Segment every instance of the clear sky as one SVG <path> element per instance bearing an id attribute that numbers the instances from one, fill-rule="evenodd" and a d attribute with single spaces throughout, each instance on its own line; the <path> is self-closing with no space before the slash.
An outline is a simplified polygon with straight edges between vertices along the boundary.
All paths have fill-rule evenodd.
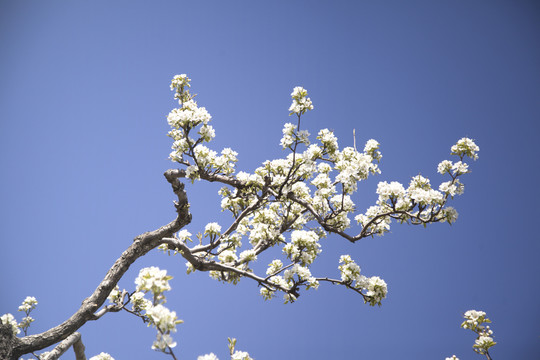
<path id="1" fill-rule="evenodd" d="M 166 115 L 176 105 L 168 86 L 173 74 L 188 73 L 198 102 L 212 114 L 217 136 L 213 148 L 231 147 L 239 153 L 239 170 L 252 170 L 263 161 L 286 155 L 278 145 L 294 85 L 305 86 L 315 106 L 302 123 L 313 134 L 323 127 L 333 128 L 343 146 L 352 146 L 354 128 L 359 144 L 373 138 L 381 142 L 382 174 L 363 183 L 355 201 L 362 212 L 375 202 L 377 181 L 408 181 L 420 172 L 437 184 L 445 180 L 435 172 L 438 162 L 449 157 L 450 146 L 463 136 L 474 138 L 480 147 L 480 159 L 471 164 L 472 173 L 464 177 L 465 194 L 451 203 L 461 214 L 455 225 L 438 224 L 425 228 L 394 225 L 389 234 L 352 245 L 335 236 L 325 240 L 318 270 L 338 278 L 338 256 L 348 252 L 368 275 L 379 275 L 388 283 L 389 294 L 382 307 L 370 308 L 352 291 L 324 284 L 316 291 L 304 292 L 295 304 L 285 306 L 279 298 L 265 303 L 255 282 L 244 280 L 237 286 L 216 283 L 205 273 L 186 275 L 184 261 L 155 252 L 135 263 L 119 285 L 130 290 L 140 268 L 153 265 L 167 269 L 174 277 L 167 304 L 186 322 L 178 327 L 176 353 L 184 360 L 212 352 L 227 360 L 227 337 L 238 337 L 238 347 L 259 360 L 288 359 L 442 359 L 455 353 L 461 360 L 481 358 L 472 351 L 473 333 L 459 328 L 463 311 L 471 309 L 484 310 L 492 320 L 496 344 L 492 351 L 493 359 L 540 359 L 540 240 L 536 227 L 537 220 L 540 95 L 540 4 L 536 1 L 240 1 L 6 1 L 0 1 L 0 164 L 1 280 L 0 313 L 13 312 L 28 294 L 39 300 L 31 333 L 41 332 L 67 319 L 103 278 L 107 270 L 137 234 L 158 228 L 174 218 L 173 194 L 162 173 L 175 165 L 166 158 L 171 150 Z M 103 351 L 119 359 L 166 359 L 150 349 L 156 332 L 128 313 L 115 313 L 80 329 L 88 358 Z M 196 234 L 210 221 L 226 222 L 219 208 L 218 187 L 198 183 L 187 186 L 194 219 L 187 229 Z M 63 359 L 75 358 L 70 350 Z"/>

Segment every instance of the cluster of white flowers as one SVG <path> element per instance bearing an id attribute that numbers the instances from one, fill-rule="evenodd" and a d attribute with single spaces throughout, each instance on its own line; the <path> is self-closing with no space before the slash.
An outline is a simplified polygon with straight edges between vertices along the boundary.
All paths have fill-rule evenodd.
<path id="1" fill-rule="evenodd" d="M 334 153 L 335 161 L 334 168 L 340 172 L 336 177 L 335 181 L 342 184 L 344 194 L 351 194 L 357 191 L 357 185 L 359 181 L 367 179 L 369 174 L 375 174 L 380 173 L 378 166 L 374 163 L 374 159 L 371 155 L 364 153 L 360 153 L 351 147 L 345 147 L 342 152 L 337 151 Z"/>
<path id="2" fill-rule="evenodd" d="M 360 275 L 361 268 L 351 259 L 350 255 L 342 255 L 339 260 L 340 266 L 338 267 L 341 273 L 341 278 L 343 282 L 351 284 L 355 281 L 361 281 L 361 273 Z"/>
<path id="3" fill-rule="evenodd" d="M 379 150 L 380 145 L 376 140 L 372 139 L 371 139 L 366 142 L 364 149 L 364 153 L 365 153 L 373 158 L 374 160 L 379 161 L 382 157 L 382 155 Z"/>
<path id="4" fill-rule="evenodd" d="M 321 129 L 316 136 L 319 143 L 311 144 L 309 131 L 300 129 L 300 117 L 314 107 L 304 87 L 294 87 L 290 115 L 297 114 L 298 124 L 285 123 L 280 145 L 291 152 L 285 158 L 266 161 L 251 174 L 246 172 L 234 173 L 238 153 L 229 148 L 223 149 L 220 154 L 202 143 L 210 143 L 217 134 L 209 123 L 212 118 L 206 109 L 197 105 L 189 91 L 191 80 L 183 73 L 172 78 L 170 87 L 180 106 L 169 113 L 166 119 L 171 128 L 168 134 L 173 140 L 170 158 L 184 167 L 178 174 L 193 181 L 202 179 L 225 184 L 220 190 L 222 210 L 230 210 L 235 220 L 225 233 L 217 222 L 208 223 L 203 231 L 210 244 L 203 245 L 203 235 L 197 234 L 200 244 L 190 248 L 184 242 L 193 236 L 188 230 L 181 230 L 174 237 L 183 243 L 181 249 L 174 250 L 187 258 L 188 274 L 198 269 L 207 270 L 213 279 L 236 284 L 242 276 L 253 277 L 261 286 L 260 293 L 266 299 L 272 299 L 277 291 L 283 291 L 285 303 L 295 301 L 301 289 L 318 288 L 320 280 L 343 285 L 360 293 L 370 306 L 379 305 L 388 294 L 387 283 L 378 276 L 366 277 L 349 255 L 341 255 L 339 262 L 340 280 L 313 276 L 310 267 L 322 251 L 319 240 L 333 232 L 353 242 L 368 236 L 381 235 L 389 231 L 392 219 L 424 225 L 441 221 L 452 223 L 457 219 L 457 211 L 446 205 L 448 199 L 463 193 L 465 187 L 457 178 L 469 172 L 469 165 L 463 161 L 465 156 L 477 160 L 479 148 L 472 139 L 462 138 L 451 149 L 451 154 L 460 157 L 456 163 L 446 159 L 438 164 L 437 171 L 452 180 L 441 183 L 438 190 L 432 189 L 430 180 L 420 175 L 413 177 L 407 189 L 397 181 L 379 183 L 377 187 L 378 202 L 354 218 L 362 229 L 358 235 L 352 236 L 343 232 L 351 227 L 349 216 L 357 210 L 351 196 L 357 191 L 359 182 L 381 172 L 377 164 L 382 157 L 379 144 L 374 138 L 367 141 L 362 152 L 356 151 L 356 145 L 339 150 L 338 139 L 331 130 Z M 165 307 L 164 292 L 170 290 L 168 273 L 154 266 L 141 270 L 135 281 L 136 291 L 130 294 L 116 286 L 107 297 L 116 307 L 107 307 L 116 311 L 131 303 L 133 313 L 158 330 L 152 348 L 170 354 L 176 345 L 171 336 L 181 322 L 175 312 Z M 472 310 L 465 313 L 466 321 L 461 325 L 478 333 L 474 350 L 485 354 L 494 343 L 490 328 L 481 324 L 490 322 L 484 313 Z M 279 259 L 274 259 L 268 266 L 265 277 L 258 277 L 249 266 L 257 260 L 259 254 L 273 246 L 282 247 L 282 253 L 290 262 L 286 265 Z M 19 309 L 28 315 L 18 324 L 12 314 L 3 314 L 0 321 L 11 326 L 15 335 L 27 328 L 33 320 L 29 315 L 38 303 L 34 297 L 27 297 Z M 229 339 L 231 360 L 252 360 L 247 352 L 234 350 L 235 340 Z M 115 360 L 108 354 L 102 353 L 89 360 Z M 214 353 L 199 356 L 197 360 L 218 360 Z M 248 237 L 251 248 L 241 251 L 243 237 Z M 158 248 L 170 253 L 168 241 Z M 459 360 L 454 355 L 446 360 Z M 152 293 L 152 301 L 144 297 Z"/>
<path id="5" fill-rule="evenodd" d="M 321 252 L 321 246 L 318 241 L 320 237 L 314 231 L 294 230 L 291 234 L 291 242 L 284 246 L 283 251 L 294 263 L 298 262 L 304 266 L 311 264 Z"/>
<path id="6" fill-rule="evenodd" d="M 317 138 L 322 143 L 323 147 L 328 154 L 332 159 L 335 158 L 335 154 L 338 150 L 339 149 L 338 144 L 338 140 L 336 136 L 335 136 L 333 132 L 327 129 L 323 129 L 319 131 Z"/>
<path id="7" fill-rule="evenodd" d="M 215 130 L 209 123 L 212 117 L 204 107 L 199 107 L 187 89 L 190 85 L 190 79 L 184 74 L 174 76 L 171 85 L 171 90 L 176 90 L 175 96 L 179 101 L 181 107 L 173 109 L 166 118 L 172 129 L 167 133 L 174 141 L 172 147 L 172 151 L 169 156 L 171 160 L 186 165 L 186 177 L 194 181 L 200 178 L 200 171 L 214 171 L 226 174 L 230 174 L 234 173 L 234 167 L 237 160 L 237 153 L 229 148 L 223 149 L 219 157 L 216 152 L 201 144 L 203 142 L 209 142 L 213 140 L 215 136 Z M 198 126 L 197 132 L 198 136 L 194 138 L 190 136 Z M 192 158 L 191 162 L 186 158 Z"/>
<path id="8" fill-rule="evenodd" d="M 18 308 L 18 312 L 24 312 L 26 316 L 22 318 L 21 322 L 17 323 L 15 317 L 10 313 L 3 314 L 0 318 L 0 323 L 10 325 L 12 328 L 14 335 L 18 335 L 22 330 L 26 336 L 30 324 L 35 321 L 29 314 L 35 309 L 38 302 L 35 297 L 27 296 L 22 303 Z"/>
<path id="9" fill-rule="evenodd" d="M 129 301 L 132 305 L 132 313 L 141 317 L 148 325 L 156 328 L 157 332 L 157 337 L 152 346 L 152 349 L 166 352 L 177 345 L 175 343 L 170 334 L 176 332 L 176 326 L 184 321 L 178 319 L 176 312 L 170 310 L 163 305 L 166 301 L 164 292 L 171 290 L 169 282 L 172 278 L 167 272 L 156 267 L 148 267 L 140 270 L 139 274 L 135 280 L 136 287 L 136 291 L 128 295 Z M 128 293 L 124 290 L 121 292 L 117 285 L 111 292 L 108 297 L 109 301 L 118 306 L 125 306 L 122 302 L 124 297 Z M 189 238 L 192 235 L 186 231 L 181 231 L 177 236 L 183 239 Z M 152 294 L 152 300 L 146 299 L 145 294 Z"/>
<path id="10" fill-rule="evenodd" d="M 473 159 L 473 160 L 477 160 L 478 158 L 477 152 L 481 149 L 474 143 L 474 141 L 468 138 L 461 138 L 451 149 L 452 155 L 457 155 L 462 159 L 466 156 Z"/>
<path id="11" fill-rule="evenodd" d="M 182 99 L 182 95 L 184 92 L 185 88 L 191 87 L 190 86 L 190 80 L 185 73 L 180 75 L 175 75 L 172 80 L 170 86 L 171 91 L 176 90 L 175 98 L 179 99 L 181 104 Z"/>
<path id="12" fill-rule="evenodd" d="M 110 292 L 107 298 L 111 303 L 116 304 L 120 304 L 123 299 L 122 298 L 122 293 L 121 293 L 119 288 L 117 284 L 114 289 Z"/>
<path id="13" fill-rule="evenodd" d="M 214 353 L 210 353 L 210 354 L 201 355 L 197 357 L 197 360 L 219 360 L 219 359 Z"/>
<path id="14" fill-rule="evenodd" d="M 235 351 L 231 356 L 231 360 L 254 360 L 254 359 L 250 357 L 249 353 L 244 351 Z M 219 360 L 219 359 L 214 353 L 210 353 L 210 354 L 201 355 L 197 357 L 197 360 Z"/>
<path id="15" fill-rule="evenodd" d="M 310 98 L 307 97 L 308 93 L 303 87 L 295 87 L 291 95 L 293 101 L 289 109 L 290 115 L 295 114 L 300 115 L 304 114 L 308 110 L 312 110 L 313 106 Z"/>
<path id="16" fill-rule="evenodd" d="M 455 209 L 446 205 L 448 197 L 452 198 L 457 195 L 464 194 L 464 185 L 459 181 L 458 176 L 468 173 L 468 165 L 461 161 L 454 163 L 448 160 L 443 160 L 437 167 L 438 172 L 442 174 L 450 174 L 452 180 L 440 184 L 438 191 L 432 188 L 429 179 L 419 175 L 412 178 L 407 189 L 400 183 L 395 181 L 389 183 L 385 181 L 378 184 L 377 191 L 379 197 L 376 205 L 367 209 L 366 213 L 357 215 L 354 219 L 365 228 L 366 233 L 372 235 L 382 235 L 389 230 L 392 217 L 401 221 L 399 222 L 413 220 L 413 223 L 423 223 L 441 221 L 452 223 L 457 220 L 458 215 Z M 467 139 L 469 146 L 473 147 L 474 141 Z M 419 211 L 414 211 L 415 207 Z"/>
<path id="17" fill-rule="evenodd" d="M 462 323 L 461 327 L 465 329 L 470 329 L 474 331 L 475 330 L 483 323 L 486 322 L 486 313 L 482 311 L 470 310 L 466 312 L 465 311 L 464 317 L 466 320 Z"/>
<path id="18" fill-rule="evenodd" d="M 132 305 L 132 310 L 135 312 L 141 312 L 144 310 L 149 309 L 153 306 L 153 302 L 145 298 L 145 293 L 141 292 L 134 292 L 130 297 L 130 301 Z"/>
<path id="19" fill-rule="evenodd" d="M 35 297 L 27 296 L 21 305 L 19 306 L 18 311 L 24 312 L 28 314 L 31 311 L 36 308 L 36 306 L 38 303 L 36 298 Z"/>
<path id="20" fill-rule="evenodd" d="M 152 349 L 165 352 L 168 348 L 172 348 L 177 345 L 169 334 L 176 331 L 176 325 L 180 324 L 184 321 L 178 319 L 175 311 L 170 310 L 161 304 L 156 305 L 158 306 L 153 306 L 146 310 L 146 317 L 150 320 L 149 325 L 153 326 L 158 330 L 157 337 L 152 346 Z"/>
<path id="21" fill-rule="evenodd" d="M 243 351 L 235 351 L 231 356 L 231 360 L 253 360 L 247 352 Z"/>
<path id="22" fill-rule="evenodd" d="M 457 356 L 453 355 L 450 357 L 448 357 L 444 360 L 459 360 L 459 358 Z"/>
<path id="23" fill-rule="evenodd" d="M 377 305 L 381 306 L 381 301 L 385 298 L 388 292 L 387 285 L 384 280 L 377 276 L 373 276 L 365 279 L 364 278 L 364 282 L 359 284 L 366 290 L 366 295 L 370 299 L 366 301 L 372 306 Z"/>
<path id="24" fill-rule="evenodd" d="M 176 330 L 176 321 L 178 320 L 175 312 L 170 310 L 161 304 L 159 304 L 146 310 L 146 315 L 150 320 L 151 322 L 160 332 L 165 333 Z"/>
<path id="25" fill-rule="evenodd" d="M 253 360 L 255 359 L 251 358 L 248 352 L 236 350 L 235 352 L 236 339 L 232 338 L 234 339 L 229 338 L 228 341 L 229 341 L 229 345 L 228 345 L 231 357 L 231 360 Z M 197 357 L 197 360 L 219 360 L 217 356 L 213 353 L 208 353 L 210 354 L 201 355 Z"/>
<path id="26" fill-rule="evenodd" d="M 101 352 L 100 354 L 92 357 L 88 360 L 114 360 L 114 359 L 111 355 L 107 353 Z"/>
<path id="27" fill-rule="evenodd" d="M 21 305 L 19 306 L 18 311 L 23 312 L 24 312 L 26 316 L 22 318 L 21 322 L 17 325 L 25 334 L 26 336 L 28 328 L 30 327 L 31 323 L 35 321 L 31 316 L 29 316 L 30 312 L 35 309 L 38 303 L 35 297 L 27 296 Z"/>
<path id="28" fill-rule="evenodd" d="M 280 141 L 280 145 L 281 145 L 283 149 L 289 148 L 289 149 L 293 150 L 292 145 L 296 143 L 297 144 L 301 144 L 310 145 L 309 137 L 310 135 L 309 131 L 305 130 L 301 130 L 297 131 L 297 127 L 291 123 L 286 123 L 282 131 L 283 135 Z M 316 148 L 312 148 L 310 152 L 316 152 Z"/>
<path id="29" fill-rule="evenodd" d="M 308 267 L 305 267 L 298 264 L 294 264 L 294 266 L 286 270 L 283 275 L 284 279 L 287 283 L 290 289 L 294 284 L 306 284 L 306 289 L 312 288 L 317 289 L 319 285 L 317 278 L 313 277 Z M 298 277 L 295 280 L 295 274 Z"/>
<path id="30" fill-rule="evenodd" d="M 280 144 L 283 148 L 284 149 L 291 147 L 294 142 L 294 136 L 296 128 L 296 126 L 291 123 L 286 123 L 282 131 L 283 132 L 283 136 L 281 140 L 280 139 Z"/>
<path id="31" fill-rule="evenodd" d="M 198 107 L 197 103 L 193 100 L 190 100 L 184 103 L 183 103 L 181 108 L 174 109 L 168 114 L 167 120 L 170 126 L 177 130 L 181 130 L 185 131 L 190 130 L 202 124 L 208 127 L 208 123 L 211 119 L 211 116 L 204 107 Z M 180 140 L 179 138 L 174 140 Z"/>
<path id="32" fill-rule="evenodd" d="M 205 226 L 204 235 L 207 236 L 219 236 L 221 232 L 221 227 L 218 223 L 214 222 L 210 223 L 209 223 Z"/>
<path id="33" fill-rule="evenodd" d="M 138 277 L 135 280 L 136 287 L 136 291 L 145 293 L 149 292 L 153 293 L 154 297 L 160 299 L 164 291 L 169 291 L 171 288 L 168 282 L 172 279 L 172 276 L 167 275 L 167 270 L 161 270 L 156 267 L 148 267 L 140 270 Z"/>
<path id="34" fill-rule="evenodd" d="M 11 325 L 13 332 L 14 335 L 16 335 L 20 333 L 20 328 L 19 330 L 18 324 L 14 316 L 10 313 L 6 313 L 0 317 L 0 321 L 2 324 Z"/>
<path id="35" fill-rule="evenodd" d="M 372 306 L 377 305 L 381 305 L 381 301 L 386 297 L 388 291 L 386 282 L 377 276 L 374 276 L 369 278 L 360 274 L 361 268 L 351 259 L 350 255 L 342 255 L 339 261 L 340 265 L 338 267 L 341 273 L 341 280 L 346 284 L 357 289 L 366 291 L 365 292 L 364 300 Z"/>
<path id="36" fill-rule="evenodd" d="M 380 173 L 378 163 L 382 158 L 379 141 L 367 139 L 362 153 L 356 150 L 356 146 L 340 149 L 337 137 L 328 129 L 319 130 L 316 138 L 318 142 L 311 144 L 308 130 L 300 130 L 300 116 L 314 107 L 305 88 L 294 87 L 290 114 L 298 114 L 298 124 L 286 123 L 282 129 L 281 147 L 289 152 L 284 158 L 264 161 L 253 173 L 241 172 L 235 173 L 236 153 L 227 148 L 220 155 L 201 143 L 211 141 L 215 136 L 215 130 L 208 124 L 210 116 L 195 104 L 188 90 L 189 80 L 184 76 L 173 79 L 172 89 L 176 89 L 178 98 L 183 99 L 181 108 L 173 110 L 169 118 L 175 153 L 171 158 L 184 166 L 186 178 L 221 182 L 226 185 L 219 190 L 222 210 L 230 211 L 235 219 L 233 226 L 223 233 L 218 223 L 210 223 L 205 227 L 204 236 L 209 238 L 209 245 L 203 245 L 192 255 L 200 261 L 224 265 L 222 270 L 209 270 L 210 276 L 217 280 L 236 284 L 245 273 L 255 273 L 249 266 L 257 260 L 259 254 L 272 246 L 280 246 L 289 263 L 284 265 L 278 258 L 269 266 L 259 293 L 266 299 L 272 298 L 277 290 L 285 292 L 285 301 L 294 301 L 300 288 L 318 287 L 319 283 L 311 273 L 310 267 L 321 252 L 319 241 L 329 233 L 336 233 L 353 242 L 368 236 L 381 235 L 389 231 L 392 219 L 402 223 L 425 224 L 445 221 L 451 223 L 457 219 L 457 211 L 447 205 L 447 200 L 463 193 L 464 187 L 457 178 L 469 172 L 468 165 L 463 162 L 465 156 L 477 159 L 478 146 L 471 140 L 463 137 L 450 151 L 460 159 L 456 162 L 445 160 L 438 165 L 438 173 L 450 175 L 450 181 L 444 182 L 436 189 L 432 188 L 430 180 L 420 175 L 413 177 L 408 187 L 396 181 L 380 182 L 377 188 L 378 199 L 376 204 L 367 208 L 366 213 L 354 215 L 356 208 L 353 198 L 359 182 Z M 353 263 L 342 263 L 342 284 L 355 283 L 354 288 L 362 293 L 371 305 L 378 304 L 387 294 L 386 282 L 375 276 L 369 278 L 359 274 L 355 276 Z M 355 237 L 345 233 L 351 226 L 352 215 L 362 230 Z M 197 125 L 199 138 L 190 139 L 189 134 Z M 187 263 L 188 274 L 195 271 L 191 258 Z M 242 238 L 249 238 L 248 249 L 242 248 Z M 185 235 L 177 235 L 177 239 L 191 239 Z"/>
<path id="37" fill-rule="evenodd" d="M 482 311 L 470 310 L 464 313 L 465 321 L 461 325 L 462 328 L 471 330 L 477 334 L 477 338 L 473 347 L 474 351 L 480 354 L 486 354 L 490 348 L 496 344 L 493 339 L 493 331 L 489 328 L 491 327 L 482 325 L 486 323 L 491 323 L 491 321 L 486 317 L 486 313 Z"/>
<path id="38" fill-rule="evenodd" d="M 163 293 L 171 289 L 168 282 L 173 278 L 167 274 L 166 270 L 161 270 L 156 267 L 148 267 L 140 270 L 139 275 L 134 282 L 137 286 L 136 291 L 131 297 L 134 312 L 135 311 L 145 311 L 144 317 L 148 320 L 150 326 L 154 327 L 158 330 L 157 337 L 152 346 L 152 349 L 165 352 L 170 348 L 177 346 L 170 334 L 176 332 L 176 326 L 184 321 L 177 319 L 176 312 L 170 310 L 163 305 L 166 301 Z M 144 294 L 150 292 L 153 294 L 153 302 L 144 298 Z M 188 235 L 185 232 L 181 235 Z"/>

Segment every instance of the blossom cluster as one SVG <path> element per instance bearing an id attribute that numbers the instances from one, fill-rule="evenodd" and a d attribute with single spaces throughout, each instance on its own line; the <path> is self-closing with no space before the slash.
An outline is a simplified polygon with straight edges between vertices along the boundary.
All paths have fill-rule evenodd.
<path id="1" fill-rule="evenodd" d="M 307 95 L 307 91 L 302 87 L 297 86 L 293 90 L 291 96 L 293 100 L 291 105 L 289 109 L 290 114 L 303 115 L 306 111 L 314 109 L 311 100 Z"/>
<path id="2" fill-rule="evenodd" d="M 343 283 L 349 286 L 363 291 L 365 302 L 370 304 L 372 306 L 377 305 L 381 306 L 381 301 L 385 298 L 388 292 L 386 281 L 376 276 L 368 277 L 360 274 L 361 268 L 351 259 L 350 255 L 341 255 L 339 262 L 341 265 L 338 267 L 341 273 L 341 279 Z"/>
<path id="3" fill-rule="evenodd" d="M 14 316 L 10 313 L 6 313 L 0 317 L 0 321 L 2 324 L 9 325 L 12 327 L 13 334 L 16 335 L 20 333 L 20 328 L 19 330 L 18 324 Z"/>
<path id="4" fill-rule="evenodd" d="M 114 360 L 114 359 L 111 355 L 107 353 L 101 352 L 101 353 L 97 355 L 90 358 L 89 360 Z"/>
<path id="5" fill-rule="evenodd" d="M 248 352 L 242 351 L 235 351 L 231 356 L 231 360 L 254 360 L 250 356 Z M 197 360 L 219 360 L 219 359 L 214 353 L 210 353 L 210 354 L 201 355 L 197 357 Z"/>
<path id="6" fill-rule="evenodd" d="M 172 129 L 167 133 L 174 141 L 172 147 L 172 151 L 169 156 L 171 160 L 186 165 L 186 177 L 193 181 L 200 178 L 200 172 L 216 171 L 227 174 L 233 173 L 238 154 L 230 148 L 223 149 L 219 157 L 216 151 L 210 149 L 201 143 L 212 141 L 215 136 L 215 130 L 209 123 L 212 117 L 208 112 L 205 107 L 199 107 L 187 89 L 190 85 L 190 79 L 184 74 L 174 76 L 171 85 L 171 90 L 176 90 L 175 97 L 179 100 L 180 107 L 172 110 L 167 117 L 167 120 Z"/>
<path id="7" fill-rule="evenodd" d="M 478 353 L 483 355 L 487 353 L 490 348 L 496 344 L 493 339 L 493 331 L 491 330 L 489 325 L 485 326 L 483 324 L 492 322 L 486 317 L 486 313 L 482 311 L 470 310 L 464 313 L 465 321 L 461 325 L 462 328 L 471 330 L 477 334 L 477 337 L 473 346 L 474 351 Z"/>
<path id="8" fill-rule="evenodd" d="M 473 160 L 477 160 L 478 158 L 477 152 L 481 149 L 474 143 L 474 141 L 468 138 L 462 138 L 454 145 L 453 145 L 451 149 L 452 155 L 457 155 L 462 159 L 466 156 L 473 159 Z"/>
<path id="9" fill-rule="evenodd" d="M 22 320 L 18 324 L 15 317 L 10 313 L 3 314 L 0 318 L 0 323 L 10 325 L 12 329 L 14 335 L 18 335 L 22 330 L 26 336 L 30 324 L 35 321 L 29 314 L 35 309 L 38 302 L 35 297 L 27 296 L 23 301 L 21 305 L 18 307 L 18 311 L 26 313 Z"/>
<path id="10" fill-rule="evenodd" d="M 130 312 L 143 318 L 144 321 L 157 330 L 157 336 L 152 346 L 152 349 L 166 352 L 177 345 L 170 334 L 177 331 L 176 326 L 184 321 L 178 319 L 175 311 L 172 311 L 163 305 L 167 301 L 163 292 L 171 290 L 169 283 L 173 276 L 167 275 L 167 270 L 162 270 L 156 267 L 148 267 L 140 270 L 139 274 L 135 280 L 136 287 L 136 291 L 129 295 L 129 301 L 133 307 Z M 120 292 L 118 286 L 110 292 L 108 299 L 114 304 L 123 306 L 122 302 L 125 291 Z M 152 300 L 145 298 L 146 293 L 152 295 Z M 188 236 L 189 233 L 183 231 L 182 236 Z"/>
<path id="11" fill-rule="evenodd" d="M 201 243 L 190 249 L 190 254 L 182 254 L 187 260 L 187 273 L 203 268 L 213 279 L 234 284 L 247 275 L 259 282 L 261 295 L 266 299 L 274 298 L 276 291 L 283 291 L 285 302 L 293 302 L 299 294 L 300 289 L 316 289 L 321 281 L 330 281 L 350 287 L 361 294 L 370 305 L 380 304 L 387 294 L 387 284 L 377 276 L 369 277 L 360 274 L 360 269 L 350 258 L 342 257 L 339 267 L 343 279 L 337 280 L 312 275 L 311 267 L 322 251 L 320 240 L 333 233 L 353 242 L 369 236 L 382 235 L 390 230 L 392 221 L 426 225 L 437 222 L 455 222 L 458 216 L 456 209 L 447 205 L 448 201 L 465 190 L 459 179 L 470 171 L 464 157 L 476 159 L 479 149 L 472 139 L 464 138 L 451 148 L 451 154 L 458 156 L 458 161 L 443 160 L 437 167 L 439 173 L 450 178 L 438 186 L 432 186 L 430 179 L 420 175 L 413 177 L 407 186 L 395 181 L 381 181 L 377 187 L 378 200 L 363 213 L 358 213 L 354 198 L 359 182 L 381 173 L 378 164 L 382 158 L 379 141 L 368 139 L 362 151 L 357 151 L 356 146 L 340 148 L 337 137 L 330 129 L 321 129 L 312 143 L 309 130 L 300 130 L 302 116 L 314 106 L 304 87 L 295 87 L 291 95 L 292 101 L 289 112 L 298 116 L 298 124 L 286 123 L 282 129 L 281 147 L 289 153 L 282 158 L 265 161 L 251 173 L 243 171 L 236 172 L 237 153 L 230 149 L 224 149 L 220 154 L 205 144 L 212 141 L 216 133 L 209 124 L 211 118 L 204 108 L 198 107 L 187 90 L 190 81 L 185 75 L 174 78 L 171 88 L 176 90 L 176 98 L 183 98 L 182 107 L 171 112 L 167 120 L 172 128 L 169 134 L 174 140 L 171 159 L 183 166 L 185 177 L 193 181 L 200 179 L 224 184 L 220 190 L 222 211 L 229 211 L 235 220 L 225 231 L 215 222 L 209 222 L 200 238 Z M 276 247 L 281 249 L 281 258 L 277 256 L 270 264 L 264 277 L 257 276 L 251 267 L 263 251 Z M 346 234 L 354 225 L 353 218 L 360 229 L 356 235 Z M 183 242 L 191 237 L 179 233 L 174 237 Z M 202 243 L 203 236 L 209 241 L 206 245 Z"/>
<path id="12" fill-rule="evenodd" d="M 35 297 L 27 296 L 21 305 L 19 306 L 18 311 L 24 312 L 27 314 L 31 311 L 35 309 L 38 303 Z"/>
<path id="13" fill-rule="evenodd" d="M 228 339 L 229 343 L 228 345 L 231 358 L 231 360 L 254 360 L 254 359 L 250 357 L 249 353 L 244 351 L 235 350 L 236 342 L 237 340 L 234 338 L 230 338 Z M 197 357 L 197 360 L 219 360 L 217 356 L 213 353 L 208 353 L 210 354 L 201 355 Z"/>

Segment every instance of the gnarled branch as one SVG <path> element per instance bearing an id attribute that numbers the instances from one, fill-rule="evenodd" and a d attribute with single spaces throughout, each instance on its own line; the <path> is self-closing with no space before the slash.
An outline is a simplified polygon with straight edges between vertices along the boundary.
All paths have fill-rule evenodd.
<path id="1" fill-rule="evenodd" d="M 95 318 L 95 313 L 103 304 L 112 290 L 134 262 L 159 245 L 162 238 L 169 237 L 191 222 L 191 217 L 187 195 L 184 189 L 184 184 L 177 179 L 182 176 L 175 170 L 168 170 L 164 175 L 179 199 L 175 203 L 177 214 L 176 219 L 154 231 L 143 233 L 135 238 L 133 243 L 127 248 L 111 267 L 102 281 L 95 290 L 92 295 L 84 300 L 80 308 L 68 319 L 61 324 L 42 333 L 28 336 L 18 339 L 14 339 L 11 354 L 11 359 L 18 359 L 21 355 L 45 348 L 55 344 L 65 339 L 76 331 L 88 321 Z"/>

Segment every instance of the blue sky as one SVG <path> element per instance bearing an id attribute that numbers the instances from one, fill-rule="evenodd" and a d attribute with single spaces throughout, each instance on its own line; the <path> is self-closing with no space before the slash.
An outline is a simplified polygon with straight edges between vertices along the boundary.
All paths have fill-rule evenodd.
<path id="1" fill-rule="evenodd" d="M 174 277 L 167 304 L 186 322 L 178 327 L 176 353 L 185 360 L 210 352 L 227 359 L 227 337 L 238 337 L 238 347 L 258 359 L 442 359 L 455 353 L 461 360 L 479 358 L 472 350 L 474 334 L 459 328 L 462 313 L 470 309 L 484 310 L 492 320 L 496 344 L 492 351 L 493 359 L 534 358 L 540 355 L 539 261 L 540 243 L 536 228 L 536 202 L 539 197 L 538 144 L 540 104 L 540 5 L 534 1 L 270 1 L 154 1 L 78 2 L 56 1 L 1 1 L 0 8 L 0 165 L 2 169 L 0 215 L 2 229 L 0 275 L 3 285 L 0 313 L 13 312 L 28 294 L 39 300 L 31 332 L 37 333 L 63 322 L 97 286 L 111 265 L 137 234 L 157 228 L 174 218 L 173 194 L 162 173 L 175 165 L 167 159 L 170 149 L 166 116 L 175 105 L 168 85 L 173 74 L 188 73 L 199 104 L 211 112 L 217 135 L 212 148 L 231 147 L 239 153 L 239 170 L 250 171 L 265 160 L 285 156 L 278 145 L 294 85 L 305 86 L 315 106 L 302 123 L 313 134 L 324 127 L 334 129 L 343 147 L 352 145 L 352 128 L 360 144 L 373 137 L 381 143 L 382 174 L 363 183 L 355 201 L 361 212 L 375 202 L 378 181 L 407 181 L 420 172 L 437 184 L 444 180 L 435 172 L 437 164 L 448 157 L 450 146 L 463 136 L 474 138 L 481 149 L 479 160 L 471 164 L 472 173 L 465 177 L 465 194 L 453 202 L 460 215 L 456 225 L 438 224 L 426 228 L 394 225 L 390 234 L 353 245 L 333 236 L 325 240 L 318 270 L 337 277 L 337 258 L 345 252 L 357 260 L 365 274 L 381 276 L 389 285 L 389 296 L 380 308 L 365 306 L 358 295 L 330 284 L 304 294 L 293 305 L 263 301 L 254 282 L 244 280 L 237 286 L 219 284 L 204 274 L 186 275 L 183 260 L 156 252 L 136 262 L 119 285 L 130 290 L 139 269 L 152 265 L 167 269 Z M 103 351 L 119 358 L 165 359 L 165 355 L 150 350 L 155 332 L 127 313 L 116 313 L 81 328 L 88 358 Z M 186 228 L 196 234 L 207 222 L 228 220 L 219 210 L 218 186 L 199 183 L 187 186 L 194 221 Z M 74 359 L 71 350 L 62 358 Z"/>

